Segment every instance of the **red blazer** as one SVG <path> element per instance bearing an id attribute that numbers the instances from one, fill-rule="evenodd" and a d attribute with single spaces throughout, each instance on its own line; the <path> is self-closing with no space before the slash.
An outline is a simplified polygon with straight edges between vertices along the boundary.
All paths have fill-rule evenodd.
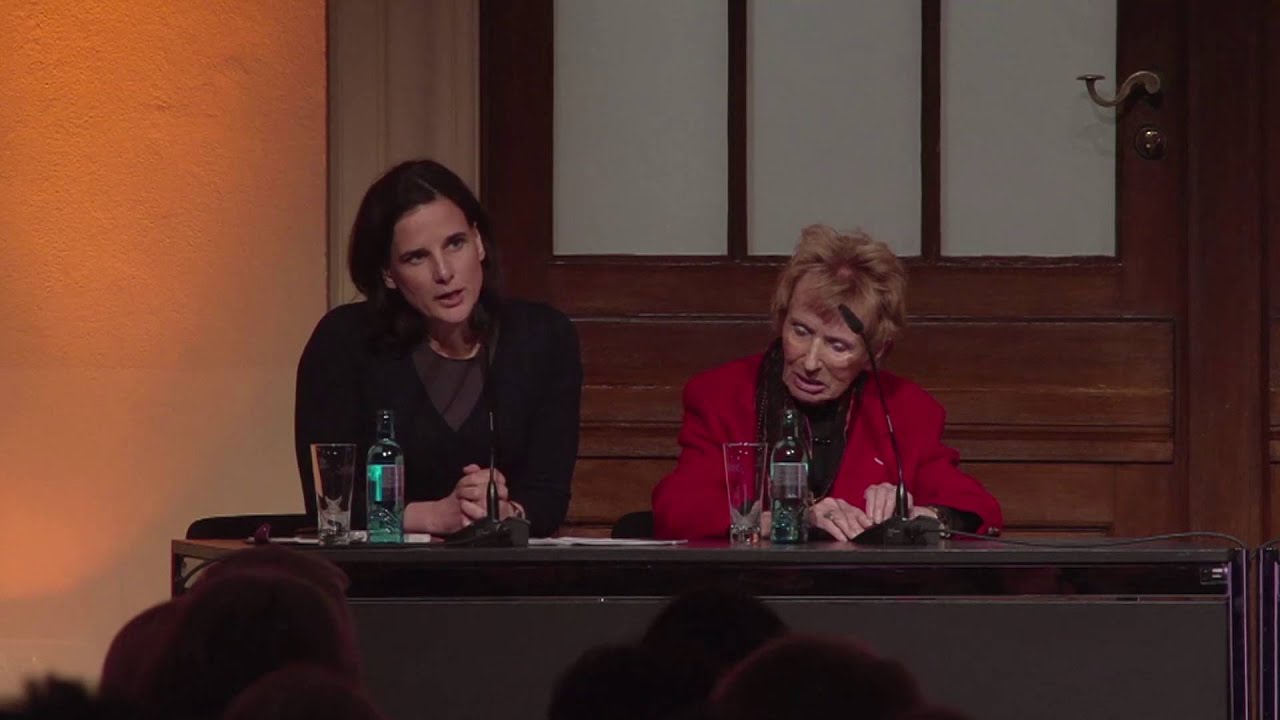
<path id="1" fill-rule="evenodd" d="M 683 392 L 684 415 L 678 439 L 681 451 L 676 469 L 660 481 L 652 493 L 656 537 L 698 539 L 726 537 L 730 522 L 721 443 L 755 440 L 757 414 L 755 399 L 756 378 L 762 354 L 737 360 L 693 377 Z M 977 480 L 958 469 L 958 453 L 940 443 L 946 411 L 918 385 L 887 372 L 880 373 L 900 449 L 906 483 L 916 505 L 939 505 L 977 514 L 984 520 L 979 532 L 997 534 L 1004 524 L 999 503 Z M 830 495 L 864 508 L 864 490 L 876 483 L 896 483 L 896 467 L 883 413 L 873 387 L 868 383 L 851 413 L 846 446 Z"/>

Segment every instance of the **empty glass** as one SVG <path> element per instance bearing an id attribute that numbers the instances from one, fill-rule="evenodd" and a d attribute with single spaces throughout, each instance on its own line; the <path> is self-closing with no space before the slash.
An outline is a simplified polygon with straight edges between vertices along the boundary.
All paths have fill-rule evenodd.
<path id="1" fill-rule="evenodd" d="M 317 505 L 317 522 L 318 536 L 322 545 L 347 544 L 350 540 L 350 518 L 355 466 L 356 448 L 355 444 L 312 444 L 310 448 Z"/>
<path id="2" fill-rule="evenodd" d="M 764 482 L 767 453 L 765 444 L 753 442 L 723 443 L 725 472 L 730 514 L 730 541 L 736 544 L 759 542 L 761 535 L 762 490 Z"/>

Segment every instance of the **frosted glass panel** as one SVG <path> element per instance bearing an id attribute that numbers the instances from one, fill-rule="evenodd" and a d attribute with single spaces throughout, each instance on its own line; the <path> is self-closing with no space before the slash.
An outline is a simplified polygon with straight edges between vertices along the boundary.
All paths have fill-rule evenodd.
<path id="1" fill-rule="evenodd" d="M 1099 88 L 1106 94 L 1114 89 L 1117 8 L 1115 0 L 967 0 L 942 3 L 942 250 L 945 255 L 1033 255 L 1038 256 L 1115 255 L 1115 111 L 1096 108 L 1075 76 L 1090 72 L 1109 76 Z"/>
<path id="2" fill-rule="evenodd" d="M 749 6 L 749 154 L 748 165 L 749 249 L 752 254 L 790 254 L 803 226 L 819 221 L 845 230 L 859 227 L 890 244 L 900 255 L 920 254 L 920 133 L 921 3 L 899 0 L 753 0 Z"/>
<path id="3" fill-rule="evenodd" d="M 723 254 L 727 253 L 727 91 L 728 55 L 727 3 L 700 0 L 557 0 L 555 4 L 554 141 L 554 249 L 557 254 Z"/>

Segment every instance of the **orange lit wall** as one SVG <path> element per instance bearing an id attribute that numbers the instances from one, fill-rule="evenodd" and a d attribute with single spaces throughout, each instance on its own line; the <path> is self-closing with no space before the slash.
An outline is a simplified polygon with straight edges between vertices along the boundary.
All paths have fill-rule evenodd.
<path id="1" fill-rule="evenodd" d="M 293 511 L 301 505 L 291 446 L 293 376 L 297 355 L 325 306 L 325 13 L 323 0 L 43 0 L 6 0 L 0 7 L 0 697 L 13 693 L 25 676 L 50 670 L 95 680 L 107 643 L 125 619 L 167 595 L 167 544 L 196 516 L 227 513 Z"/>

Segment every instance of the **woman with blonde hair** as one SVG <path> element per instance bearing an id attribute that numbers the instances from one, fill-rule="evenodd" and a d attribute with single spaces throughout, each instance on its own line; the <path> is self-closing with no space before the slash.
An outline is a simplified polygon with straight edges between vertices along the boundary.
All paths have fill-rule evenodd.
<path id="1" fill-rule="evenodd" d="M 998 534 L 1003 522 L 999 504 L 977 480 L 958 469 L 958 453 L 940 443 L 946 413 L 938 402 L 915 383 L 887 372 L 879 373 L 901 456 L 896 458 L 885 415 L 869 383 L 868 343 L 878 359 L 883 358 L 905 323 L 905 269 L 889 248 L 861 232 L 842 234 L 823 225 L 804 228 L 797 249 L 781 273 L 771 307 L 777 338 L 764 353 L 743 358 L 695 376 L 685 387 L 680 457 L 676 469 L 659 483 L 652 494 L 656 536 L 693 539 L 726 537 L 730 522 L 721 443 L 757 440 L 771 445 L 779 439 L 782 413 L 789 407 L 798 411 L 810 449 L 809 489 L 814 500 L 806 510 L 809 526 L 845 541 L 895 515 L 898 462 L 906 479 L 910 516 L 934 517 L 951 529 Z M 863 325 L 866 343 L 851 330 L 837 311 L 841 304 L 851 309 Z"/>

